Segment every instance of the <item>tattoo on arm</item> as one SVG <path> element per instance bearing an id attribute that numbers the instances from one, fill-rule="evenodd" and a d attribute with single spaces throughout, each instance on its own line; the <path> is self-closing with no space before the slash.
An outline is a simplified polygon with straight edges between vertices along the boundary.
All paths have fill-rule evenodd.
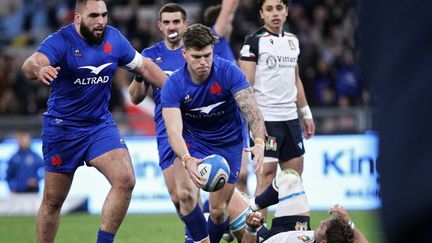
<path id="1" fill-rule="evenodd" d="M 254 139 L 259 138 L 263 139 L 265 142 L 265 137 L 266 131 L 263 117 L 256 102 L 252 87 L 250 87 L 240 91 L 234 95 L 234 97 L 242 113 L 248 122 L 253 135 Z"/>

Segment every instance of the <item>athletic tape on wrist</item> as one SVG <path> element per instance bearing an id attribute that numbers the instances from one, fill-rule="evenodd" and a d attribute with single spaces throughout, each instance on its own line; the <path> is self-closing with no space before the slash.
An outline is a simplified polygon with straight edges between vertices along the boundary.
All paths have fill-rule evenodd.
<path id="1" fill-rule="evenodd" d="M 303 119 L 313 119 L 312 113 L 309 106 L 307 105 L 299 109 L 301 114 L 302 114 Z"/>

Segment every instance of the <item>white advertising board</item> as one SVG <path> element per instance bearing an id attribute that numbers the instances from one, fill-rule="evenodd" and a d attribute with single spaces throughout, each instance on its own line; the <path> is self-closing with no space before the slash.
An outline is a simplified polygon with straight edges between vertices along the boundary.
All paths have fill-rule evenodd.
<path id="1" fill-rule="evenodd" d="M 378 150 L 378 139 L 374 134 L 363 135 L 317 136 L 305 142 L 306 153 L 303 180 L 308 199 L 312 210 L 326 210 L 336 203 L 344 205 L 348 209 L 374 209 L 380 207 L 378 179 L 378 174 L 376 170 L 376 161 Z M 136 183 L 128 213 L 166 213 L 175 211 L 165 186 L 163 176 L 158 163 L 158 155 L 155 137 L 125 137 L 134 164 L 136 179 Z M 89 199 L 88 209 L 90 213 L 100 213 L 106 195 L 110 187 L 106 179 L 95 168 L 80 167 L 75 174 L 74 181 L 69 195 L 85 196 Z M 7 161 L 17 148 L 13 140 L 7 140 L 0 143 L 0 198 L 8 197 L 10 193 L 4 180 L 7 167 Z M 255 190 L 256 181 L 251 164 L 249 170 L 248 186 L 251 193 Z M 36 152 L 41 153 L 41 144 L 40 140 L 35 139 L 32 146 Z M 203 192 L 203 197 L 208 196 Z M 40 187 L 43 188 L 43 180 Z"/>

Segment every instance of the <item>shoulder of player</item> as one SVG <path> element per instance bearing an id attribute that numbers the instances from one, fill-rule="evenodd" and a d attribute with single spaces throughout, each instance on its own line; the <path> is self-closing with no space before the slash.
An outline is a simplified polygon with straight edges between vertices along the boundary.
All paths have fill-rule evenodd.
<path id="1" fill-rule="evenodd" d="M 284 36 L 288 38 L 293 38 L 297 40 L 298 40 L 298 37 L 294 34 L 290 32 L 284 31 Z"/>
<path id="2" fill-rule="evenodd" d="M 144 49 L 143 49 L 142 53 L 143 55 L 152 59 L 156 52 L 159 52 L 161 48 L 161 43 L 163 43 L 163 41 L 156 43 L 155 44 L 148 47 Z"/>
<path id="3" fill-rule="evenodd" d="M 226 72 L 226 68 L 227 69 L 231 68 L 236 65 L 234 64 L 230 61 L 223 58 L 219 56 L 215 55 L 214 57 L 213 64 L 216 70 L 221 70 L 221 72 Z"/>

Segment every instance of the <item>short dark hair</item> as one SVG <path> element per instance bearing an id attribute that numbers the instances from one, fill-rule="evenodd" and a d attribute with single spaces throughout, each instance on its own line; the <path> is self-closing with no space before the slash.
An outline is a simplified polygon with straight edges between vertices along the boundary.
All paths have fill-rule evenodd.
<path id="1" fill-rule="evenodd" d="M 87 4 L 88 1 L 105 1 L 103 0 L 76 0 L 75 9 L 75 11 L 78 11 L 76 12 L 80 11 L 83 6 Z"/>
<path id="2" fill-rule="evenodd" d="M 159 13 L 159 20 L 161 20 L 162 14 L 162 13 L 166 12 L 167 13 L 171 13 L 180 12 L 182 16 L 182 20 L 186 20 L 187 16 L 185 9 L 178 4 L 174 3 L 167 3 L 160 8 Z"/>
<path id="3" fill-rule="evenodd" d="M 206 26 L 211 27 L 215 24 L 221 10 L 221 4 L 216 4 L 218 5 L 209 6 L 205 11 L 203 17 L 204 17 L 203 22 Z"/>
<path id="4" fill-rule="evenodd" d="M 325 237 L 328 243 L 353 243 L 355 239 L 355 236 L 354 231 L 344 219 L 340 217 L 335 217 L 328 220 L 327 225 L 327 229 L 325 233 Z"/>
<path id="5" fill-rule="evenodd" d="M 265 1 L 266 0 L 258 0 L 259 9 L 261 9 Z M 287 6 L 288 6 L 289 2 L 289 0 L 281 0 L 281 2 Z"/>
<path id="6" fill-rule="evenodd" d="M 202 24 L 196 23 L 198 24 L 193 24 L 188 27 L 183 35 L 183 43 L 185 48 L 192 48 L 201 49 L 205 47 L 214 43 L 216 39 L 212 32 L 210 28 L 207 27 Z"/>

